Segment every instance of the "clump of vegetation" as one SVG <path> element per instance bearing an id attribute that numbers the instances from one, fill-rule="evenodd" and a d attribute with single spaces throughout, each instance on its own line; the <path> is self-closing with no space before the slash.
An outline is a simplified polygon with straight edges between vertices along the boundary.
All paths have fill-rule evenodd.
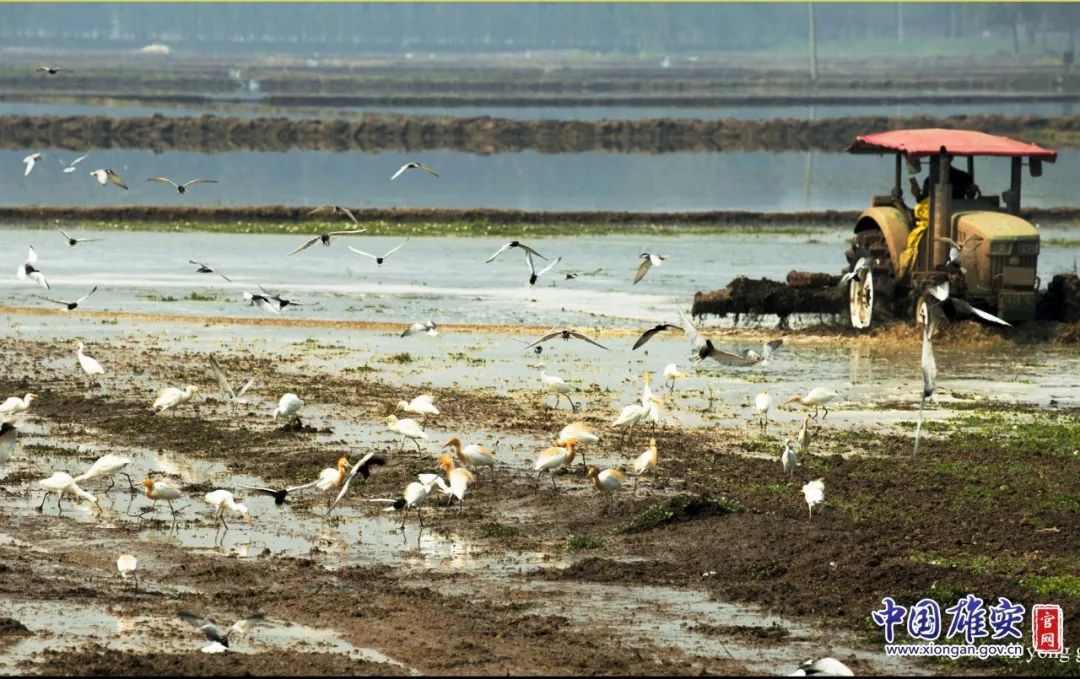
<path id="1" fill-rule="evenodd" d="M 201 294 L 196 291 L 192 291 L 185 299 L 189 301 L 208 302 L 219 301 L 221 298 L 214 295 L 207 295 Z"/>
<path id="2" fill-rule="evenodd" d="M 1022 585 L 1042 595 L 1062 595 L 1072 597 L 1080 597 L 1080 576 L 1061 574 L 1062 575 L 1032 576 L 1021 580 Z"/>
<path id="3" fill-rule="evenodd" d="M 714 497 L 688 496 L 681 496 L 670 499 L 664 506 L 653 505 L 614 528 L 613 533 L 620 534 L 642 532 L 665 524 L 747 511 L 746 507 L 736 499 L 724 496 Z"/>
<path id="4" fill-rule="evenodd" d="M 487 360 L 482 358 L 472 356 L 462 352 L 452 352 L 447 355 L 452 360 L 465 362 L 470 365 L 482 365 L 488 362 Z"/>
<path id="5" fill-rule="evenodd" d="M 393 354 L 386 357 L 384 360 L 389 363 L 404 364 L 408 364 L 413 362 L 413 358 L 410 353 L 406 352 Z"/>
<path id="6" fill-rule="evenodd" d="M 520 529 L 515 526 L 494 522 L 485 524 L 480 527 L 480 533 L 482 537 L 489 539 L 509 539 L 520 535 Z"/>
<path id="7" fill-rule="evenodd" d="M 589 537 L 575 535 L 567 539 L 566 546 L 566 551 L 572 551 L 601 548 L 603 544 L 600 540 Z"/>

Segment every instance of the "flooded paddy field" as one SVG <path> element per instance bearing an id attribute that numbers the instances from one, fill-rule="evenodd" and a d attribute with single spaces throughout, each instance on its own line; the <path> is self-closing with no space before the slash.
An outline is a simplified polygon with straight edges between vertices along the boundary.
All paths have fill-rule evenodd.
<path id="1" fill-rule="evenodd" d="M 641 329 L 677 316 L 695 290 L 721 286 L 736 274 L 783 277 L 798 247 L 801 269 L 839 270 L 847 230 L 788 231 L 769 235 L 537 237 L 529 245 L 587 275 L 526 286 L 527 269 L 514 251 L 482 264 L 505 239 L 414 237 L 379 270 L 344 247 L 383 252 L 400 239 L 360 236 L 288 256 L 302 236 L 79 231 L 104 240 L 68 247 L 54 230 L 0 229 L 1 264 L 14 270 L 32 241 L 58 298 L 99 291 L 74 313 L 40 299 L 46 292 L 9 276 L 2 279 L 0 397 L 35 392 L 14 452 L 0 472 L 0 672 L 112 672 L 389 674 L 452 673 L 786 674 L 806 658 L 832 654 L 861 674 L 1053 671 L 1059 663 L 982 661 L 960 664 L 887 658 L 870 615 L 887 595 L 908 603 L 929 596 L 950 607 L 962 595 L 1062 604 L 1068 630 L 1080 623 L 1079 544 L 1071 529 L 1080 495 L 1080 355 L 1073 346 L 1023 342 L 1023 336 L 967 324 L 945 327 L 936 343 L 939 391 L 927 408 L 918 458 L 910 453 L 921 382 L 916 330 L 902 324 L 860 337 L 803 319 L 768 364 L 744 369 L 689 364 L 687 341 L 678 333 L 660 334 L 636 352 L 629 349 Z M 436 473 L 439 447 L 452 436 L 488 445 L 499 460 L 494 472 L 483 468 L 460 509 L 429 500 L 418 517 L 382 511 L 418 473 Z M 582 419 L 602 437 L 581 451 L 587 464 L 626 468 L 655 437 L 660 466 L 605 500 L 587 480 L 580 461 L 537 484 L 531 463 L 563 426 Z M 105 452 L 127 456 L 133 482 L 149 476 L 180 488 L 175 515 L 129 489 L 126 478 L 86 483 L 101 505 L 43 498 L 38 481 L 59 470 L 78 474 Z M 774 409 L 763 433 L 753 410 L 754 395 L 766 389 L 777 401 L 823 385 L 839 393 L 827 416 L 808 422 L 814 439 L 792 476 L 782 471 L 778 453 L 804 422 L 795 406 Z M 298 490 L 284 506 L 236 485 L 283 486 L 311 481 L 343 455 L 354 462 L 370 451 L 388 459 L 327 515 L 335 491 Z M 204 641 L 176 614 L 188 609 L 226 624 L 256 610 L 269 616 L 220 655 L 198 653 Z M 383 422 L 399 400 L 430 392 L 441 413 L 425 421 L 427 440 L 403 446 Z M 609 425 L 640 388 L 643 370 L 658 372 L 653 388 L 664 404 L 661 426 L 623 433 Z M 702 331 L 730 349 L 753 348 L 777 334 L 766 319 L 745 329 L 706 320 Z M 214 488 L 234 489 L 251 511 L 251 523 L 227 513 L 225 530 L 201 497 Z M 552 341 L 539 356 L 523 346 L 555 325 L 578 328 L 611 349 Z M 274 315 L 242 302 L 258 283 L 308 304 Z M 1076 254 L 1070 229 L 1052 230 L 1061 244 L 1044 249 L 1040 273 L 1069 269 Z M 150 408 L 160 386 L 199 386 L 193 401 L 155 417 Z M 228 404 L 209 369 L 213 353 L 235 386 L 255 378 L 245 404 Z M 539 389 L 542 368 L 571 382 L 578 413 Z M 301 428 L 287 426 L 270 412 L 285 391 L 304 398 Z M 652 249 L 671 256 L 636 286 L 629 286 L 638 253 Z M 76 339 L 106 368 L 92 384 L 75 363 Z M 801 485 L 824 477 L 825 501 L 808 521 Z M 117 576 L 115 562 L 121 552 L 138 557 L 138 585 Z M 398 337 L 408 322 L 431 317 L 441 334 Z M 668 391 L 658 373 L 671 361 L 689 374 Z M 234 280 L 196 273 L 188 258 L 205 261 Z"/>

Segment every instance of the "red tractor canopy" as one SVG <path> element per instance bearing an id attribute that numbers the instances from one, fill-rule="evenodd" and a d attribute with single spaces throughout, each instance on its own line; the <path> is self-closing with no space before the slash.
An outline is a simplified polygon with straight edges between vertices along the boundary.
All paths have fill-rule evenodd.
<path id="1" fill-rule="evenodd" d="M 992 156 L 1017 158 L 1026 157 L 1053 162 L 1057 159 L 1057 152 L 1037 145 L 976 131 L 935 128 L 897 130 L 857 136 L 855 142 L 845 150 L 850 153 L 863 154 L 903 153 L 912 159 L 939 154 L 943 146 L 947 153 L 956 156 Z"/>

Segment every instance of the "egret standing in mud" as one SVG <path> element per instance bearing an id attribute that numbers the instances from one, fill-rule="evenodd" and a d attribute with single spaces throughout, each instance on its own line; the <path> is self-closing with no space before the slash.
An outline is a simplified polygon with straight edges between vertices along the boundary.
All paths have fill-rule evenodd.
<path id="1" fill-rule="evenodd" d="M 807 453 L 812 440 L 812 435 L 809 426 L 810 415 L 805 413 L 801 429 L 798 434 L 799 451 L 803 453 Z"/>
<path id="2" fill-rule="evenodd" d="M 428 436 L 416 421 L 410 418 L 399 419 L 394 415 L 389 415 L 385 420 L 390 431 L 401 436 L 399 450 L 403 449 L 405 439 L 412 440 L 417 448 L 417 452 L 422 452 L 422 448 L 419 442 L 420 439 L 428 440 Z"/>
<path id="3" fill-rule="evenodd" d="M 104 370 L 98 361 L 84 353 L 84 345 L 82 341 L 77 341 L 77 359 L 79 364 L 82 369 L 91 380 L 91 387 L 93 384 L 93 376 L 100 375 L 104 374 Z"/>
<path id="4" fill-rule="evenodd" d="M 300 418 L 298 413 L 304 404 L 303 400 L 299 398 L 296 394 L 290 392 L 283 394 L 273 412 L 273 417 L 275 420 L 280 416 L 286 418 L 290 424 L 300 424 Z"/>
<path id="5" fill-rule="evenodd" d="M 459 505 L 459 511 L 463 506 L 463 499 L 469 488 L 476 478 L 475 474 L 467 469 L 455 466 L 453 458 L 449 455 L 444 454 L 439 456 L 438 463 L 446 475 L 445 483 L 439 482 L 440 490 L 450 498 L 457 498 Z"/>
<path id="6" fill-rule="evenodd" d="M 217 510 L 216 518 L 227 531 L 230 528 L 224 519 L 224 513 L 227 509 L 241 515 L 245 521 L 251 522 L 251 517 L 249 511 L 245 504 L 236 502 L 233 495 L 230 491 L 222 489 L 218 489 L 207 493 L 204 497 L 205 501 Z"/>
<path id="7" fill-rule="evenodd" d="M 153 502 L 152 506 L 143 511 L 150 511 L 157 502 L 162 500 L 166 502 L 171 510 L 174 521 L 176 520 L 176 511 L 172 504 L 172 501 L 180 498 L 181 494 L 179 490 L 164 482 L 156 482 L 150 478 L 145 478 L 142 482 L 144 486 L 144 495 Z"/>
<path id="8" fill-rule="evenodd" d="M 478 467 L 488 467 L 494 474 L 494 469 L 496 462 L 495 456 L 487 447 L 480 444 L 471 444 L 464 446 L 459 437 L 453 437 L 444 444 L 443 448 L 452 447 L 454 448 L 456 456 L 461 463 Z"/>
<path id="9" fill-rule="evenodd" d="M 546 471 L 550 474 L 553 489 L 557 490 L 554 478 L 554 471 L 561 467 L 570 465 L 573 461 L 575 454 L 575 443 L 571 441 L 562 446 L 549 447 L 540 452 L 534 464 L 534 470 L 538 472 L 535 485 L 539 485 L 540 476 Z"/>
<path id="10" fill-rule="evenodd" d="M 795 395 L 785 401 L 783 406 L 797 401 L 804 407 L 812 407 L 815 409 L 813 417 L 816 419 L 820 410 L 824 410 L 823 420 L 827 417 L 828 410 L 826 404 L 830 402 L 836 398 L 837 393 L 834 391 L 825 387 L 817 387 L 804 395 Z"/>
<path id="11" fill-rule="evenodd" d="M 46 490 L 41 503 L 36 510 L 41 511 L 49 494 L 54 492 L 57 496 L 57 508 L 61 510 L 61 500 L 64 494 L 70 494 L 92 503 L 100 508 L 98 501 L 94 496 L 79 487 L 71 475 L 64 472 L 55 472 L 52 476 L 39 482 Z"/>
<path id="12" fill-rule="evenodd" d="M 767 390 L 757 394 L 755 397 L 755 407 L 763 433 L 767 434 L 768 416 L 768 411 L 774 404 L 772 399 Z"/>
<path id="13" fill-rule="evenodd" d="M 0 404 L 0 422 L 11 422 L 13 417 L 18 414 L 27 411 L 31 405 L 32 401 L 38 397 L 32 393 L 28 393 L 22 398 L 15 396 L 9 397 Z"/>
<path id="14" fill-rule="evenodd" d="M 565 426 L 560 432 L 555 442 L 555 446 L 564 446 L 571 443 L 576 445 L 599 442 L 600 436 L 594 432 L 582 421 L 575 421 Z M 583 464 L 585 464 L 585 459 L 583 451 L 582 458 Z"/>
<path id="15" fill-rule="evenodd" d="M 670 363 L 665 366 L 663 373 L 665 378 L 665 384 L 669 386 L 669 394 L 673 393 L 675 385 L 677 379 L 683 379 L 687 377 L 687 373 L 680 371 L 675 363 Z"/>
<path id="16" fill-rule="evenodd" d="M 109 485 L 104 492 L 111 490 L 115 484 L 113 476 L 120 472 L 128 481 L 130 491 L 137 492 L 130 478 L 126 473 L 119 471 L 132 462 L 130 458 L 113 454 L 106 454 L 96 460 L 86 472 L 74 478 L 74 483 L 82 483 L 99 478 L 109 478 Z"/>
<path id="17" fill-rule="evenodd" d="M 658 453 L 655 438 L 650 437 L 648 449 L 639 455 L 635 460 L 633 464 L 633 468 L 635 475 L 635 480 L 633 492 L 636 496 L 638 480 L 641 476 L 650 470 L 656 468 L 658 464 Z"/>
<path id="18" fill-rule="evenodd" d="M 226 651 L 229 647 L 229 637 L 234 634 L 244 634 L 249 627 L 265 619 L 265 613 L 256 613 L 248 616 L 236 622 L 222 633 L 211 620 L 186 612 L 181 611 L 179 616 L 200 631 L 210 642 L 199 650 L 206 653 L 218 653 Z"/>
<path id="19" fill-rule="evenodd" d="M 175 387 L 167 387 L 162 390 L 155 401 L 152 405 L 152 409 L 157 410 L 156 414 L 160 414 L 178 405 L 185 403 L 191 399 L 198 390 L 198 386 L 188 385 L 183 390 Z"/>
<path id="20" fill-rule="evenodd" d="M 791 476 L 795 468 L 799 463 L 797 454 L 795 449 L 796 443 L 790 439 L 785 440 L 785 447 L 781 454 L 781 460 L 784 471 Z"/>
<path id="21" fill-rule="evenodd" d="M 927 315 L 923 327 L 921 363 L 921 369 L 923 377 L 923 388 L 921 396 L 914 441 L 913 455 L 917 454 L 919 445 L 923 415 L 926 400 L 932 396 L 936 387 L 936 362 L 933 351 L 931 339 L 935 325 L 930 316 L 929 310 L 924 306 Z"/>
<path id="22" fill-rule="evenodd" d="M 812 511 L 813 507 L 823 502 L 824 494 L 824 482 L 823 477 L 806 483 L 801 489 L 808 507 L 808 521 L 812 519 Z"/>
<path id="23" fill-rule="evenodd" d="M 576 390 L 557 375 L 549 375 L 542 369 L 540 375 L 544 389 L 549 392 L 556 394 L 557 397 L 555 407 L 558 408 L 558 404 L 561 397 L 565 396 L 571 404 L 572 411 L 576 413 L 577 407 L 569 394 Z"/>
<path id="24" fill-rule="evenodd" d="M 136 571 L 137 565 L 137 558 L 130 554 L 120 554 L 116 563 L 118 572 L 125 581 L 131 576 L 134 580 L 134 589 L 138 590 L 138 583 Z"/>
<path id="25" fill-rule="evenodd" d="M 595 466 L 589 466 L 586 473 L 591 480 L 596 489 L 604 494 L 607 500 L 607 505 L 605 509 L 611 504 L 613 492 L 621 488 L 625 481 L 625 476 L 619 469 L 608 469 L 601 471 Z"/>

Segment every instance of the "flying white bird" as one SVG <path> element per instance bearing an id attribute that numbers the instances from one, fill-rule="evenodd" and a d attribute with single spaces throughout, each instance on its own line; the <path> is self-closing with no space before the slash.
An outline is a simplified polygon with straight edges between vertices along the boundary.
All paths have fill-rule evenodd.
<path id="1" fill-rule="evenodd" d="M 808 660 L 801 664 L 800 667 L 787 676 L 822 676 L 853 677 L 854 675 L 851 669 L 841 662 L 831 657 L 826 657 L 816 660 Z"/>
<path id="2" fill-rule="evenodd" d="M 395 180 L 407 170 L 414 169 L 420 169 L 438 178 L 438 174 L 430 167 L 422 163 L 413 161 L 414 162 L 408 162 L 401 166 L 391 177 L 391 181 Z"/>
<path id="3" fill-rule="evenodd" d="M 84 345 L 82 341 L 77 341 L 77 358 L 80 366 L 88 376 L 104 374 L 104 370 L 98 361 L 84 353 Z"/>
<path id="4" fill-rule="evenodd" d="M 813 417 L 817 418 L 819 410 L 824 410 L 823 420 L 827 415 L 828 411 L 826 404 L 836 398 L 837 394 L 836 392 L 825 387 L 816 387 L 804 395 L 795 395 L 785 401 L 783 405 L 797 402 L 806 407 L 813 407 L 815 410 Z"/>
<path id="5" fill-rule="evenodd" d="M 36 72 L 44 72 L 50 75 L 55 75 L 61 72 L 72 72 L 72 69 L 55 67 L 49 66 L 41 66 L 36 69 Z"/>
<path id="6" fill-rule="evenodd" d="M 265 613 L 256 613 L 248 616 L 236 622 L 221 633 L 212 620 L 187 612 L 179 612 L 181 618 L 196 628 L 211 642 L 199 650 L 206 653 L 219 653 L 229 649 L 229 637 L 234 634 L 244 634 L 249 628 L 265 619 Z"/>
<path id="7" fill-rule="evenodd" d="M 189 263 L 198 266 L 197 273 L 212 273 L 220 276 L 227 281 L 232 282 L 228 277 L 205 264 L 197 260 L 189 259 Z"/>
<path id="8" fill-rule="evenodd" d="M 367 229 L 355 229 L 353 230 L 348 230 L 334 231 L 320 234 L 309 239 L 288 254 L 293 255 L 308 248 L 317 243 L 321 242 L 324 247 L 329 247 L 333 238 L 338 236 L 353 235 L 365 233 Z"/>
<path id="9" fill-rule="evenodd" d="M 183 184 L 180 184 L 166 177 L 153 177 L 146 180 L 150 182 L 166 183 L 174 186 L 177 190 L 178 194 L 184 195 L 189 187 L 200 184 L 213 183 L 218 183 L 217 180 L 206 178 L 199 178 L 191 180 Z"/>
<path id="10" fill-rule="evenodd" d="M 104 187 L 107 183 L 111 183 L 125 190 L 129 190 L 127 184 L 116 172 L 111 169 L 97 169 L 89 173 Z"/>
<path id="11" fill-rule="evenodd" d="M 59 304 L 64 305 L 68 311 L 76 310 L 75 309 L 98 289 L 95 285 L 92 290 L 85 295 L 73 301 L 67 300 L 62 300 L 51 298 L 46 298 L 48 301 Z"/>
<path id="12" fill-rule="evenodd" d="M 511 248 L 519 248 L 528 254 L 538 257 L 548 262 L 548 259 L 529 246 L 516 240 L 515 240 L 505 244 L 485 261 L 485 263 L 489 263 L 496 259 L 500 255 L 507 250 Z"/>
<path id="13" fill-rule="evenodd" d="M 130 488 L 134 491 L 133 483 L 128 475 L 120 471 L 131 462 L 130 458 L 112 454 L 106 454 L 96 460 L 87 471 L 73 479 L 75 483 L 82 483 L 99 478 L 108 478 L 110 482 L 105 492 L 111 490 L 114 485 L 113 476 L 119 472 L 127 478 Z"/>
<path id="14" fill-rule="evenodd" d="M 384 260 L 401 248 L 408 240 L 407 238 L 406 240 L 390 250 L 379 256 L 356 249 L 350 246 L 347 248 L 355 253 L 369 258 L 375 261 L 379 268 L 383 264 Z"/>
<path id="15" fill-rule="evenodd" d="M 64 165 L 63 173 L 70 175 L 74 173 L 77 169 L 75 166 L 83 160 L 88 157 L 88 154 L 85 154 L 66 164 L 63 160 L 58 159 L 61 164 Z"/>
<path id="16" fill-rule="evenodd" d="M 22 162 L 26 165 L 24 173 L 24 176 L 28 176 L 38 161 L 40 161 L 43 157 L 41 153 L 34 153 L 25 157 Z"/>
<path id="17" fill-rule="evenodd" d="M 279 311 L 290 305 L 301 306 L 308 304 L 283 298 L 280 294 L 274 293 L 268 290 L 261 285 L 257 285 L 267 298 L 275 303 Z"/>
<path id="18" fill-rule="evenodd" d="M 337 496 L 330 508 L 331 512 L 344 497 L 348 491 L 355 476 L 358 474 L 365 480 L 369 479 L 372 467 L 385 465 L 388 461 L 386 457 L 369 452 L 358 461 L 345 479 Z"/>
<path id="19" fill-rule="evenodd" d="M 412 324 L 401 333 L 400 337 L 403 338 L 416 333 L 425 333 L 429 336 L 434 336 L 438 335 L 437 324 L 431 320 L 429 320 L 425 323 L 421 323 L 417 322 Z"/>
<path id="20" fill-rule="evenodd" d="M 788 438 L 785 442 L 785 447 L 781 454 L 781 460 L 784 471 L 791 475 L 796 467 L 799 463 L 797 454 L 795 448 L 795 442 Z"/>
<path id="21" fill-rule="evenodd" d="M 642 261 L 636 271 L 633 284 L 638 283 L 652 267 L 659 267 L 669 256 L 646 253 L 642 253 L 640 257 Z"/>
<path id="22" fill-rule="evenodd" d="M 285 393 L 280 399 L 273 412 L 274 419 L 280 416 L 288 418 L 294 418 L 299 419 L 297 414 L 305 402 L 294 393 Z"/>
<path id="23" fill-rule="evenodd" d="M 243 395 L 253 386 L 255 382 L 254 378 L 249 379 L 238 391 L 234 391 L 227 377 L 217 361 L 215 356 L 212 353 L 209 358 L 213 373 L 221 389 L 226 395 L 231 403 L 236 404 L 244 403 L 247 401 L 242 400 Z"/>
<path id="24" fill-rule="evenodd" d="M 824 494 L 824 480 L 820 478 L 807 483 L 801 488 L 808 507 L 809 514 L 808 521 L 812 519 L 812 511 L 813 507 L 823 502 Z"/>
<path id="25" fill-rule="evenodd" d="M 94 496 L 80 488 L 76 483 L 71 475 L 64 472 L 55 472 L 52 476 L 39 482 L 46 490 L 42 502 L 37 509 L 41 511 L 47 498 L 50 493 L 55 493 L 57 496 L 57 508 L 61 508 L 61 500 L 64 494 L 71 494 L 94 504 L 100 508 L 98 501 Z"/>
<path id="26" fill-rule="evenodd" d="M 16 275 L 19 280 L 32 280 L 45 289 L 50 289 L 49 283 L 43 273 L 35 267 L 38 261 L 38 256 L 33 246 L 29 246 L 29 251 L 27 259 L 18 269 Z"/>
<path id="27" fill-rule="evenodd" d="M 79 243 L 84 242 L 91 242 L 104 240 L 100 238 L 77 238 L 71 237 L 68 233 L 61 229 L 57 229 L 64 237 L 67 241 L 69 246 L 73 247 Z"/>
<path id="28" fill-rule="evenodd" d="M 194 394 L 198 391 L 198 387 L 191 385 L 187 385 L 183 390 L 175 387 L 166 387 L 161 390 L 157 398 L 152 405 L 152 409 L 158 411 L 154 414 L 159 414 L 174 407 L 190 400 Z"/>
<path id="29" fill-rule="evenodd" d="M 525 252 L 526 258 L 530 271 L 529 287 L 534 285 L 540 276 L 544 275 L 560 262 L 562 258 L 561 256 L 552 261 L 546 266 L 538 271 L 535 268 L 531 253 Z"/>
<path id="30" fill-rule="evenodd" d="M 913 455 L 917 454 L 919 444 L 924 407 L 927 399 L 931 397 L 935 390 L 937 369 L 931 341 L 931 336 L 933 332 L 933 322 L 926 322 L 923 327 L 923 339 L 922 344 L 921 367 L 923 378 L 923 389 L 921 395 L 919 412 L 917 422 L 913 451 Z"/>
<path id="31" fill-rule="evenodd" d="M 439 409 L 434 405 L 432 396 L 428 394 L 422 394 L 409 401 L 400 400 L 394 410 L 399 410 L 424 416 L 429 415 L 436 415 L 440 414 Z"/>

